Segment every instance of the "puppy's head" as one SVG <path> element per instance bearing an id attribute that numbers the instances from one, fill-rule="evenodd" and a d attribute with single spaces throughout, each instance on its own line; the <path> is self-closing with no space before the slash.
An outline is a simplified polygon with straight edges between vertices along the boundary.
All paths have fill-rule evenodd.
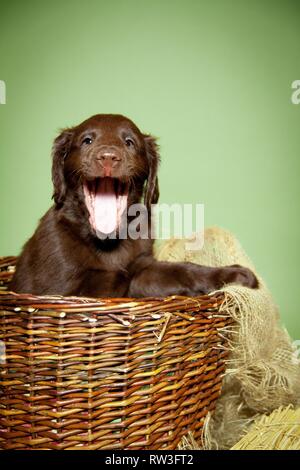
<path id="1" fill-rule="evenodd" d="M 125 117 L 120 115 L 99 114 L 92 117 L 75 127 L 64 129 L 54 142 L 53 153 L 52 177 L 54 188 L 53 198 L 58 207 L 62 207 L 66 199 L 72 193 L 83 196 L 85 204 L 89 214 L 89 221 L 93 231 L 108 234 L 118 229 L 122 215 L 129 205 L 139 202 L 143 196 L 146 207 L 150 211 L 151 204 L 155 204 L 159 196 L 157 173 L 159 158 L 157 143 L 152 136 L 143 134 L 132 121 Z"/>

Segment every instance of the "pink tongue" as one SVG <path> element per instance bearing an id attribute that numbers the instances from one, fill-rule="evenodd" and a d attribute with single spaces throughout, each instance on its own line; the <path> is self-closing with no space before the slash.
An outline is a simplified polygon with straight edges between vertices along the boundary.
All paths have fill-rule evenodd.
<path id="1" fill-rule="evenodd" d="M 114 188 L 113 178 L 106 177 L 100 179 L 96 192 L 95 199 L 95 221 L 96 229 L 101 232 L 105 234 L 109 234 L 116 230 L 118 222 L 117 219 L 117 199 Z"/>

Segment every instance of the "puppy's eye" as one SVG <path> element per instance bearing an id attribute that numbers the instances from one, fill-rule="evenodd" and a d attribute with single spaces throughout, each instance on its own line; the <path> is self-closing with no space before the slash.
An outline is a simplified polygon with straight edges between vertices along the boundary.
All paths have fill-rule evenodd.
<path id="1" fill-rule="evenodd" d="M 84 144 L 88 145 L 92 144 L 93 141 L 91 137 L 85 137 L 82 142 L 82 144 Z"/>
<path id="2" fill-rule="evenodd" d="M 125 141 L 126 146 L 130 147 L 134 147 L 134 142 L 132 138 L 128 137 L 127 138 L 126 136 Z"/>

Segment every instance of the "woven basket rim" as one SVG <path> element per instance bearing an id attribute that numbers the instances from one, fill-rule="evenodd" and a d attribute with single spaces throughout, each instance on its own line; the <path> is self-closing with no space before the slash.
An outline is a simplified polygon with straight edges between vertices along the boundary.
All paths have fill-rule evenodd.
<path id="1" fill-rule="evenodd" d="M 177 310 L 192 310 L 196 312 L 210 308 L 214 309 L 220 305 L 224 296 L 222 292 L 216 292 L 211 294 L 194 297 L 179 296 L 159 297 L 148 297 L 140 299 L 130 298 L 88 298 L 72 296 L 40 296 L 29 294 L 20 294 L 10 291 L 0 292 L 0 306 L 10 306 L 15 308 L 28 306 L 32 309 L 47 310 L 53 310 L 78 312 L 83 311 L 96 311 L 94 312 L 108 311 L 115 312 L 119 311 L 123 313 L 129 312 L 137 314 L 141 314 L 152 311 L 164 311 L 169 312 Z"/>

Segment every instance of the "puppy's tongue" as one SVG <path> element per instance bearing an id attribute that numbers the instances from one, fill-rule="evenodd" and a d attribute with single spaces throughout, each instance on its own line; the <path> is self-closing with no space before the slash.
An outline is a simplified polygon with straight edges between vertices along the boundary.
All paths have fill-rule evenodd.
<path id="1" fill-rule="evenodd" d="M 95 202 L 95 221 L 96 229 L 100 232 L 105 234 L 109 234 L 116 230 L 118 225 L 117 197 L 115 192 L 113 178 L 106 177 L 100 179 L 97 186 L 96 190 L 95 199 L 94 204 Z"/>

